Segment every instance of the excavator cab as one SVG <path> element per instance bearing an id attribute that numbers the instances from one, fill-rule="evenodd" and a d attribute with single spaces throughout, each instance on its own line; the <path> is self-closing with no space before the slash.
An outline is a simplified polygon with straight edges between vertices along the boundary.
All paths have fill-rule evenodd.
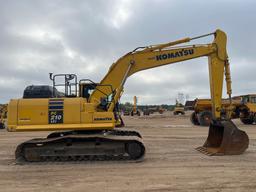
<path id="1" fill-rule="evenodd" d="M 103 92 L 102 92 L 104 95 L 104 97 L 102 97 L 100 102 L 97 108 L 106 112 L 110 104 L 113 99 L 114 92 L 112 86 L 110 85 L 105 85 L 98 83 L 96 83 L 89 79 L 81 79 L 79 82 L 79 97 L 81 97 L 86 98 L 87 102 L 90 102 L 90 98 L 92 93 L 96 90 L 100 90 L 101 87 L 103 87 L 107 88 L 111 90 L 111 94 L 109 94 L 109 95 Z M 116 103 L 114 110 L 114 115 L 117 122 L 116 123 L 116 127 L 123 127 L 124 125 L 124 123 L 121 117 L 119 106 L 119 103 Z"/>
<path id="2" fill-rule="evenodd" d="M 111 90 L 111 94 L 108 94 L 103 91 L 102 93 L 105 96 L 101 97 L 100 102 L 98 108 L 102 109 L 106 111 L 113 98 L 113 94 L 114 92 L 111 85 L 106 85 L 98 83 L 96 83 L 89 79 L 81 79 L 79 82 L 79 97 L 81 97 L 86 98 L 87 102 L 90 102 L 90 98 L 92 93 L 96 90 L 100 90 L 100 88 L 105 87 L 110 90 Z"/>
<path id="3" fill-rule="evenodd" d="M 82 97 L 87 99 L 88 102 L 90 97 L 90 96 L 93 91 L 94 91 L 98 84 L 99 83 L 95 83 L 88 80 L 80 80 L 79 83 L 79 97 Z"/>

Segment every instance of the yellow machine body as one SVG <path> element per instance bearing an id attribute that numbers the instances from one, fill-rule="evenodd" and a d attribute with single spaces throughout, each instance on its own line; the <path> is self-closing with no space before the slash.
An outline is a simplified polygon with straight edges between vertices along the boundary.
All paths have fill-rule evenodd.
<path id="1" fill-rule="evenodd" d="M 96 107 L 93 103 L 89 103 L 83 98 L 49 98 L 51 99 L 45 98 L 47 99 L 15 99 L 11 100 L 8 109 L 8 131 L 47 131 L 70 130 L 74 130 L 109 129 L 113 129 L 115 125 L 115 120 L 113 112 L 97 112 Z"/>

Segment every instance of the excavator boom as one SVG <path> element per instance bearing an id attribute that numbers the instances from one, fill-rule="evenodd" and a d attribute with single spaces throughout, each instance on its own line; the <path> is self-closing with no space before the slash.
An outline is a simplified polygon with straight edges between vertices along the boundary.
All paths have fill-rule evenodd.
<path id="1" fill-rule="evenodd" d="M 189 45 L 176 47 L 177 45 L 185 43 L 195 39 L 196 38 L 187 38 L 168 43 L 136 49 L 120 58 L 119 60 L 112 65 L 100 84 L 111 84 L 114 90 L 123 89 L 124 83 L 128 77 L 137 72 L 148 69 L 171 64 L 200 57 L 207 56 L 209 61 L 209 71 L 211 95 L 214 114 L 216 118 L 220 118 L 221 102 L 223 82 L 224 72 L 224 68 L 226 71 L 226 81 L 228 94 L 231 94 L 231 84 L 230 71 L 228 63 L 228 58 L 226 50 L 226 44 L 227 40 L 226 35 L 223 31 L 219 30 L 215 32 L 207 35 L 214 35 L 215 37 L 213 42 L 209 44 L 197 45 Z M 103 93 L 109 95 L 113 93 L 106 87 L 98 87 L 92 94 L 89 101 L 98 103 L 104 97 Z M 119 99 L 121 95 L 117 95 L 114 101 L 116 103 Z"/>

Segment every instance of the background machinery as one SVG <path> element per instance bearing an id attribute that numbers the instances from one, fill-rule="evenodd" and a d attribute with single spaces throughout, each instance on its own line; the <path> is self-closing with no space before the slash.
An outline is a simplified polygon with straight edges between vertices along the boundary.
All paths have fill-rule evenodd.
<path id="1" fill-rule="evenodd" d="M 133 98 L 133 104 L 132 104 L 128 102 L 127 102 L 124 104 L 120 104 L 120 110 L 121 110 L 123 115 L 126 116 L 133 116 L 135 115 L 140 116 L 140 110 L 138 108 L 137 101 L 138 103 L 138 99 L 135 95 Z"/>
<path id="2" fill-rule="evenodd" d="M 191 122 L 195 125 L 208 126 L 210 125 L 212 118 L 212 111 L 211 100 L 209 99 L 195 99 L 193 103 L 193 112 L 190 117 Z M 239 113 L 237 113 L 237 109 L 241 104 L 240 100 L 235 99 L 237 100 L 232 99 L 232 101 L 231 105 L 229 99 L 222 99 L 222 109 L 221 114 L 222 118 L 235 118 L 239 117 Z M 229 114 L 228 111 L 231 110 L 231 111 Z"/>
<path id="3" fill-rule="evenodd" d="M 143 115 L 149 116 L 148 115 L 156 113 L 163 114 L 164 113 L 166 109 L 165 109 L 161 106 L 153 106 L 155 107 L 149 106 L 144 106 L 142 112 L 143 110 Z"/>
<path id="4" fill-rule="evenodd" d="M 120 116 L 118 112 L 118 102 L 124 89 L 124 85 L 128 77 L 137 72 L 148 69 L 200 57 L 207 56 L 209 61 L 209 73 L 212 107 L 213 120 L 210 125 L 208 138 L 202 147 L 198 147 L 197 150 L 205 154 L 210 155 L 241 154 L 247 149 L 249 141 L 247 134 L 243 131 L 239 130 L 230 120 L 221 118 L 221 103 L 224 73 L 226 77 L 227 89 L 228 96 L 231 97 L 231 82 L 229 64 L 226 49 L 226 35 L 222 30 L 217 30 L 213 33 L 193 38 L 187 38 L 168 43 L 148 46 L 144 47 L 139 47 L 125 55 L 112 64 L 107 73 L 100 83 L 95 83 L 87 79 L 83 79 L 78 82 L 70 83 L 71 79 L 76 79 L 75 75 L 62 75 L 65 80 L 65 93 L 64 97 L 13 99 L 9 102 L 8 109 L 8 131 L 58 131 L 52 133 L 46 138 L 33 139 L 25 142 L 19 145 L 16 150 L 16 158 L 20 160 L 30 161 L 89 160 L 138 160 L 144 157 L 145 151 L 145 147 L 139 133 L 135 131 L 116 130 L 115 127 L 120 124 Z M 180 45 L 208 35 L 214 35 L 213 43 L 196 45 Z M 54 80 L 56 76 L 52 76 L 53 84 L 53 88 L 57 87 Z M 72 84 L 75 91 L 71 90 Z M 79 90 L 75 90 L 78 85 Z"/>
<path id="5" fill-rule="evenodd" d="M 138 115 L 136 116 L 140 116 L 140 111 L 138 110 L 137 101 L 138 103 L 138 99 L 135 95 L 133 98 L 133 108 L 131 112 L 131 116 Z"/>
<path id="6" fill-rule="evenodd" d="M 229 100 L 230 99 L 223 99 L 222 102 L 222 110 L 221 114 L 224 118 L 232 118 L 230 119 L 240 118 L 241 122 L 245 124 L 252 124 L 255 122 L 256 116 L 256 95 L 254 94 L 250 94 L 246 95 L 243 95 L 232 97 L 232 101 L 231 106 Z M 207 126 L 211 124 L 210 123 L 212 118 L 212 113 L 211 100 L 209 99 L 195 99 L 193 103 L 193 112 L 190 117 L 191 122 L 195 125 Z M 227 112 L 231 109 L 231 113 Z M 230 117 L 227 117 L 227 115 L 230 115 Z"/>
<path id="7" fill-rule="evenodd" d="M 241 101 L 241 105 L 238 106 L 236 110 L 239 114 L 239 117 L 242 123 L 243 122 L 245 124 L 254 124 L 252 123 L 256 122 L 256 94 L 249 94 L 247 95 L 242 95 L 237 97 L 233 97 L 236 99 L 240 99 Z"/>
<path id="8" fill-rule="evenodd" d="M 176 100 L 176 102 L 173 113 L 175 115 L 180 115 L 178 114 L 184 115 L 185 113 L 185 108 L 183 104 L 182 106 L 182 104 L 177 101 L 179 100 Z"/>
<path id="9" fill-rule="evenodd" d="M 5 125 L 7 117 L 7 104 L 0 104 L 0 129 L 4 129 L 5 127 Z"/>

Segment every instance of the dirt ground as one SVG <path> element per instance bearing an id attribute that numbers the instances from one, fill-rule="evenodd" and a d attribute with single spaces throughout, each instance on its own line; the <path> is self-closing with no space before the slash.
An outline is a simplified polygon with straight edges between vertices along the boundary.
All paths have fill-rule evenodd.
<path id="1" fill-rule="evenodd" d="M 19 191 L 35 191 L 39 192 L 44 191 L 113 191 L 196 191 L 256 191 L 256 125 L 244 125 L 238 120 L 233 121 L 237 124 L 237 126 L 248 133 L 250 140 L 249 148 L 243 155 L 231 156 L 207 156 L 197 152 L 194 148 L 203 144 L 208 133 L 208 127 L 203 127 L 193 126 L 189 120 L 189 114 L 182 116 L 174 116 L 169 112 L 162 115 L 157 114 L 149 117 L 125 117 L 126 128 L 137 129 L 143 136 L 146 147 L 146 155 L 143 162 L 138 163 L 116 162 L 90 162 L 68 163 L 54 163 L 40 164 L 34 163 L 30 165 L 19 165 L 15 164 L 14 153 L 16 146 L 23 141 L 33 138 L 46 136 L 48 132 L 18 133 L 9 133 L 4 130 L 0 130 L 0 191 L 8 192 Z"/>

